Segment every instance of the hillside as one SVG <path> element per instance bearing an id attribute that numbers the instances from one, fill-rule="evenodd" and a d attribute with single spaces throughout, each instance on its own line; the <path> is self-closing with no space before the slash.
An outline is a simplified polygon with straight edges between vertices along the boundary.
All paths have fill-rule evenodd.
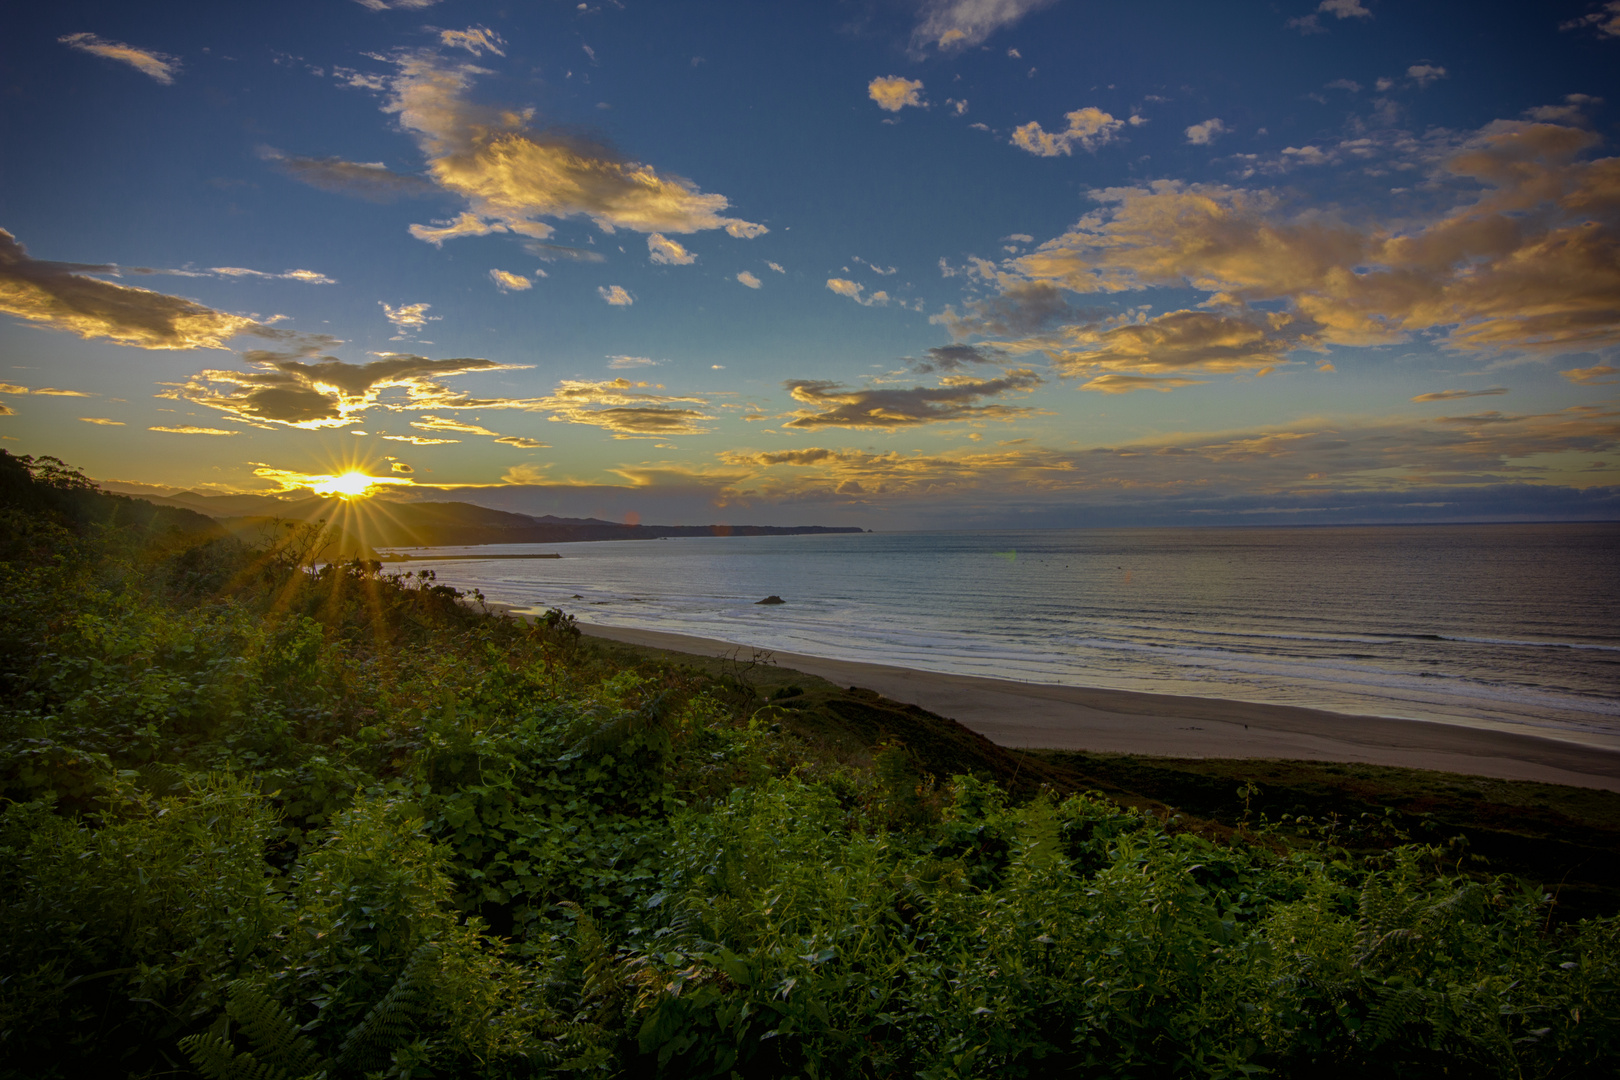
<path id="1" fill-rule="evenodd" d="M 165 495 L 144 493 L 141 497 L 154 504 L 184 509 L 216 519 L 233 533 L 251 537 L 276 520 L 301 521 L 327 520 L 342 532 L 340 547 L 344 551 L 398 547 L 571 542 L 713 536 L 767 536 L 863 532 L 859 527 L 729 525 L 650 525 L 617 523 L 599 519 L 525 515 L 459 502 L 407 502 L 379 495 L 357 503 L 311 495 L 289 498 L 261 495 L 211 495 L 187 491 Z"/>

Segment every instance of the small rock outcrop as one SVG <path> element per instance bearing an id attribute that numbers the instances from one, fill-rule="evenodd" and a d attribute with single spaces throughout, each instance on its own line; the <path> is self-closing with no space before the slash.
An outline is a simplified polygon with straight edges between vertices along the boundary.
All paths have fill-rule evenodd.
<path id="1" fill-rule="evenodd" d="M 779 596 L 774 594 L 756 602 L 756 605 L 780 605 L 786 602 Z"/>

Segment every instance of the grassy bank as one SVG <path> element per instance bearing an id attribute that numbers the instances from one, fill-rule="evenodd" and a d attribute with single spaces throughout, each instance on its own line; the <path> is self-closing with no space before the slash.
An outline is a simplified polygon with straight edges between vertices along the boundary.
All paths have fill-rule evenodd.
<path id="1" fill-rule="evenodd" d="M 1503 864 L 1479 837 L 1539 829 L 1595 851 L 1613 851 L 1612 797 L 1375 770 L 1012 753 L 925 711 L 740 659 L 704 662 L 582 641 L 560 611 L 533 626 L 485 614 L 422 572 L 396 577 L 361 561 L 315 570 L 318 532 L 288 527 L 257 548 L 219 534 L 206 519 L 100 495 L 65 468 L 0 458 L 0 573 L 8 602 L 0 632 L 0 1075 L 406 1076 L 657 1075 L 678 1076 L 1333 1075 L 1608 1076 L 1620 1046 L 1620 926 L 1600 881 L 1571 908 L 1531 846 Z"/>

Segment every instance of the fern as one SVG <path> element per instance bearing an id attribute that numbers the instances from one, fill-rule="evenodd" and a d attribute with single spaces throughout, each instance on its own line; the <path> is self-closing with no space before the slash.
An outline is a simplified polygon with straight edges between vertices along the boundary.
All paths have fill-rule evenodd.
<path id="1" fill-rule="evenodd" d="M 249 986 L 233 986 L 227 1003 L 227 1014 L 248 1037 L 258 1055 L 283 1067 L 290 1076 L 301 1077 L 318 1071 L 323 1064 L 314 1043 L 303 1033 L 287 1010 L 268 996 Z"/>
<path id="2" fill-rule="evenodd" d="M 326 1067 L 312 1041 L 304 1036 L 287 1010 L 268 996 L 241 982 L 230 987 L 226 1013 L 210 1032 L 183 1038 L 178 1043 L 199 1071 L 210 1080 L 301 1080 L 321 1072 Z M 234 1019 L 253 1046 L 253 1052 L 237 1052 L 230 1038 L 229 1022 Z"/>
<path id="3" fill-rule="evenodd" d="M 393 1051 L 404 1045 L 431 988 L 430 978 L 441 957 L 441 947 L 435 942 L 425 942 L 414 951 L 404 970 L 388 991 L 345 1036 L 334 1063 L 334 1071 L 340 1074 L 364 1073 L 387 1066 Z"/>

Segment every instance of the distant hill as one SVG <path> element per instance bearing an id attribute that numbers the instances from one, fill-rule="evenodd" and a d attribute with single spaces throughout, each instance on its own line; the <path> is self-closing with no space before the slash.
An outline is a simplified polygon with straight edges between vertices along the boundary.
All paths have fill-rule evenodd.
<path id="1" fill-rule="evenodd" d="M 212 517 L 235 534 L 248 535 L 261 531 L 276 520 L 311 521 L 323 518 L 343 533 L 342 551 L 404 547 L 658 539 L 666 537 L 788 535 L 863 532 L 859 527 L 728 525 L 679 526 L 626 524 L 591 518 L 536 517 L 459 502 L 400 502 L 376 498 L 350 504 L 341 499 L 312 496 L 286 498 L 264 495 L 212 495 L 183 491 L 167 495 L 147 494 L 141 496 L 155 504 L 186 509 Z"/>

